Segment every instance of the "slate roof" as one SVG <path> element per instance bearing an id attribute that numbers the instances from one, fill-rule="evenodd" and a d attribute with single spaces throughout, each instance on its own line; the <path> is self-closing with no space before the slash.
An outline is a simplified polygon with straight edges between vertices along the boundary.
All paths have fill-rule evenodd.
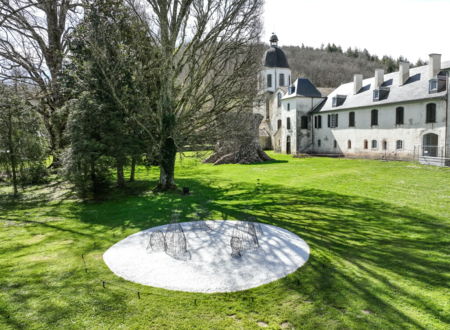
<path id="1" fill-rule="evenodd" d="M 310 97 L 320 98 L 322 96 L 318 89 L 313 85 L 309 79 L 305 78 L 298 78 L 288 88 L 288 92 L 284 97 L 284 98 L 288 98 L 297 96 Z M 295 90 L 291 91 L 291 88 L 295 88 Z"/>
<path id="2" fill-rule="evenodd" d="M 356 108 L 369 107 L 393 103 L 398 103 L 417 100 L 436 98 L 445 96 L 447 91 L 437 93 L 429 94 L 429 88 L 428 65 L 410 69 L 410 77 L 404 85 L 399 86 L 399 73 L 395 72 L 384 75 L 384 82 L 382 86 L 390 88 L 389 94 L 387 98 L 379 101 L 373 101 L 374 77 L 364 79 L 361 90 L 355 95 L 353 95 L 353 82 L 343 84 L 329 94 L 327 100 L 321 107 L 317 107 L 314 111 L 324 112 Z M 345 102 L 340 106 L 336 107 L 332 107 L 332 100 L 335 95 L 346 95 Z M 450 69 L 450 61 L 441 63 L 441 70 L 446 70 Z"/>
<path id="3" fill-rule="evenodd" d="M 279 46 L 273 45 L 265 52 L 264 59 L 264 67 L 268 67 L 289 68 L 288 62 L 286 56 Z"/>

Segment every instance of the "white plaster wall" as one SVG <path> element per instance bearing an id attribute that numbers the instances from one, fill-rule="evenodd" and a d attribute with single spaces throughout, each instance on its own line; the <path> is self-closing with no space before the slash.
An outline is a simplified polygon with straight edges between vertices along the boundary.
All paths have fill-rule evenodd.
<path id="1" fill-rule="evenodd" d="M 265 69 L 261 71 L 261 76 L 262 74 L 261 81 L 263 82 L 265 90 L 270 92 L 274 92 L 280 87 L 286 87 L 289 86 L 290 82 L 289 80 L 291 76 L 291 70 L 288 68 L 265 68 Z M 280 86 L 279 83 L 279 76 L 282 72 L 285 76 L 285 84 L 284 86 Z M 272 87 L 268 87 L 267 84 L 267 76 L 268 74 L 272 74 Z"/>
<path id="2" fill-rule="evenodd" d="M 378 157 L 386 153 L 391 155 L 395 154 L 400 158 L 405 158 L 412 157 L 416 146 L 422 145 L 422 138 L 424 134 L 431 133 L 436 133 L 439 137 L 439 146 L 444 146 L 445 142 L 446 124 L 445 120 L 446 116 L 446 101 L 442 100 L 430 100 L 413 103 L 407 103 L 349 110 L 345 110 L 333 112 L 322 112 L 322 129 L 314 129 L 314 138 L 313 151 L 317 153 L 343 153 L 350 156 L 353 155 L 357 156 Z M 426 115 L 426 103 L 436 103 L 436 123 L 425 123 Z M 338 112 L 339 116 L 338 128 L 327 128 L 327 115 Z M 396 113 L 396 109 L 399 105 L 404 107 L 404 125 L 395 125 Z M 371 127 L 371 109 L 378 109 L 378 126 Z M 355 112 L 355 127 L 349 127 L 349 111 Z M 403 150 L 397 150 L 396 146 L 396 140 L 403 140 Z M 378 144 L 376 149 L 371 148 L 371 140 L 377 140 Z M 382 150 L 382 141 L 387 140 L 387 150 Z M 368 149 L 364 149 L 364 140 L 368 140 Z M 351 140 L 352 148 L 348 150 L 347 141 Z M 337 140 L 337 148 L 333 148 L 333 140 Z M 317 146 L 319 138 L 321 141 L 321 147 Z"/>
<path id="3" fill-rule="evenodd" d="M 282 136 L 281 149 L 282 153 L 286 153 L 287 136 L 291 136 L 291 153 L 304 152 L 306 148 L 310 147 L 312 142 L 311 137 L 311 121 L 309 118 L 308 129 L 301 129 L 301 117 L 306 116 L 310 118 L 308 114 L 313 108 L 323 100 L 323 98 L 312 98 L 297 96 L 293 97 L 285 98 L 282 101 L 281 117 L 282 121 L 282 130 L 281 138 Z M 287 130 L 287 118 L 291 117 L 291 129 Z M 290 110 L 287 110 L 289 103 L 290 105 Z"/>

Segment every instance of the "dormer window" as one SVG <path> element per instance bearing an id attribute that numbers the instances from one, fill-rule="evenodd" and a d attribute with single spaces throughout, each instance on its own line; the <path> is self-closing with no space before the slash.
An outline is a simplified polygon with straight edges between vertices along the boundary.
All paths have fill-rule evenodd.
<path id="1" fill-rule="evenodd" d="M 439 74 L 437 77 L 429 80 L 429 94 L 441 92 L 446 90 L 446 87 L 447 75 L 443 74 Z"/>
<path id="2" fill-rule="evenodd" d="M 373 93 L 373 101 L 380 101 L 388 98 L 389 93 L 390 89 L 389 87 L 381 87 L 379 88 L 374 90 Z"/>
<path id="3" fill-rule="evenodd" d="M 346 99 L 346 95 L 336 95 L 336 96 L 332 98 L 332 107 L 336 107 L 340 106 L 344 103 Z"/>

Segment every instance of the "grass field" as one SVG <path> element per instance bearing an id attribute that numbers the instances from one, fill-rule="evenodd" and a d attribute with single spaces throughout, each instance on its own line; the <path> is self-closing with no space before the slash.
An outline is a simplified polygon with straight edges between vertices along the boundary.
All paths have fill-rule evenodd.
<path id="1" fill-rule="evenodd" d="M 320 329 L 364 328 L 393 329 L 407 328 L 428 329 L 448 329 L 450 325 L 450 169 L 424 166 L 405 162 L 316 158 L 295 159 L 275 154 L 276 161 L 264 164 L 215 166 L 202 164 L 193 158 L 186 158 L 177 165 L 177 181 L 180 186 L 189 186 L 193 193 L 189 196 L 174 194 L 154 195 L 151 191 L 158 174 L 157 169 L 140 168 L 137 173 L 138 180 L 129 187 L 127 193 L 114 191 L 102 202 L 82 203 L 71 196 L 70 190 L 57 184 L 28 188 L 17 203 L 8 196 L 9 188 L 0 186 L 0 328 L 122 329 L 151 328 L 167 329 L 214 328 L 285 328 Z M 248 291 L 226 294 L 196 294 L 170 291 L 134 284 L 115 277 L 102 261 L 102 254 L 109 246 L 131 234 L 150 227 L 167 223 L 173 210 L 180 209 L 186 218 L 192 217 L 198 205 L 206 205 L 217 219 L 241 219 L 251 214 L 261 222 L 277 225 L 298 234 L 311 246 L 311 256 L 305 266 L 283 279 Z"/>

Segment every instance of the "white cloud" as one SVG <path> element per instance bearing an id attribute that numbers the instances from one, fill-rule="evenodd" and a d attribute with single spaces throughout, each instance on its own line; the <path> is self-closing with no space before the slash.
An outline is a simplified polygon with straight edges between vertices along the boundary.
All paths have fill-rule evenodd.
<path id="1" fill-rule="evenodd" d="M 266 0 L 264 19 L 265 32 L 263 39 L 267 42 L 271 33 L 276 32 L 280 40 L 280 45 L 304 45 L 318 47 L 322 44 L 333 43 L 340 45 L 345 49 L 350 46 L 362 49 L 366 48 L 372 53 L 380 56 L 385 54 L 397 57 L 401 55 L 405 56 L 411 61 L 415 62 L 418 58 L 427 59 L 429 53 L 435 52 L 443 54 L 443 59 L 450 59 L 450 44 L 447 40 L 447 35 L 448 28 L 447 17 L 450 12 L 450 0 L 310 0 Z"/>

